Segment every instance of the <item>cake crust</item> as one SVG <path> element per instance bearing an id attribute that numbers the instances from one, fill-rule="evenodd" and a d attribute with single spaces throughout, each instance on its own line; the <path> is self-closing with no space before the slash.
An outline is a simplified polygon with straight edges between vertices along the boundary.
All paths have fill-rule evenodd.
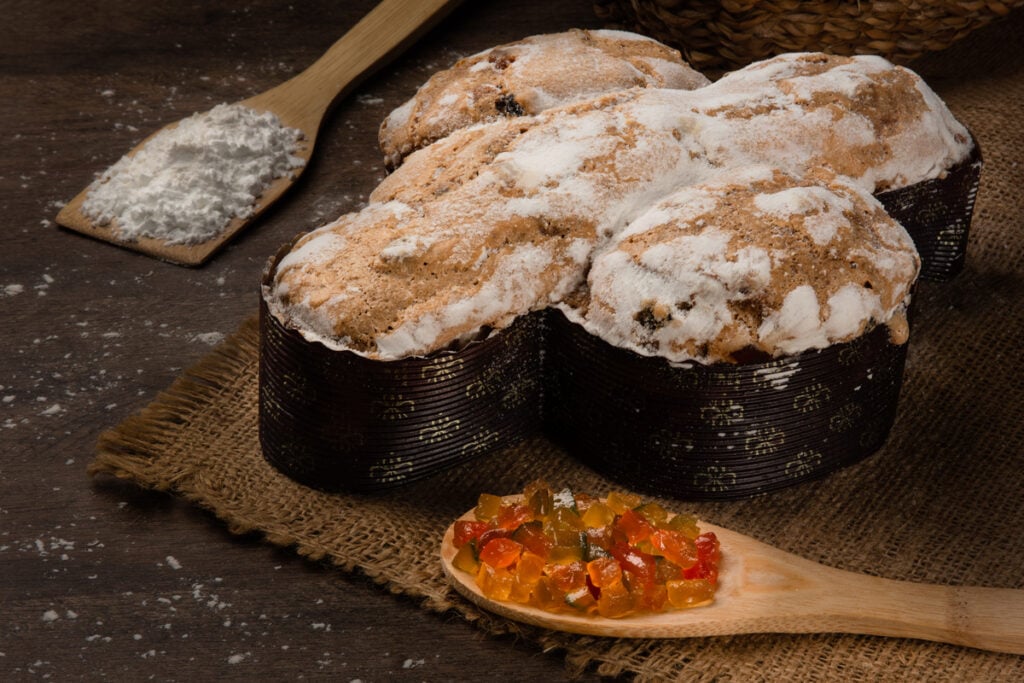
<path id="1" fill-rule="evenodd" d="M 445 137 L 455 130 L 504 117 L 526 116 L 603 94 L 635 87 L 693 89 L 710 83 L 706 77 L 689 67 L 679 52 L 647 37 L 623 31 L 574 29 L 566 32 L 538 35 L 485 50 L 460 60 L 451 67 L 433 75 L 410 100 L 393 111 L 383 122 L 379 132 L 380 144 L 388 166 L 397 167 L 408 154 Z"/>
<path id="2" fill-rule="evenodd" d="M 966 131 L 915 74 L 873 57 L 811 55 L 781 55 L 697 88 L 632 87 L 527 114 L 454 127 L 437 140 L 412 153 L 371 195 L 369 205 L 305 236 L 279 264 L 264 295 L 274 315 L 312 340 L 382 360 L 424 355 L 510 324 L 518 315 L 557 305 L 602 339 L 639 352 L 704 363 L 735 362 L 749 349 L 770 358 L 846 341 L 880 324 L 889 324 L 894 342 L 905 341 L 905 311 L 920 264 L 911 239 L 871 196 L 879 191 L 937 177 L 968 154 L 972 143 Z"/>

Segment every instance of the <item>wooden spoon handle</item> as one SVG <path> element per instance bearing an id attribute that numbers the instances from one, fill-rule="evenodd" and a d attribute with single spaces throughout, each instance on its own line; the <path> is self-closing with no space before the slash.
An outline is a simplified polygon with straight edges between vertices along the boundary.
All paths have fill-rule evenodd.
<path id="1" fill-rule="evenodd" d="M 383 0 L 335 43 L 316 61 L 301 73 L 271 90 L 249 99 L 246 103 L 258 109 L 269 109 L 278 114 L 284 123 L 300 128 L 309 136 L 314 136 L 324 113 L 333 101 L 356 86 L 405 47 L 440 21 L 461 0 Z"/>
<path id="2" fill-rule="evenodd" d="M 862 620 L 865 627 L 862 632 L 888 636 L 918 638 L 1007 653 L 1024 654 L 1024 591 L 1011 589 L 930 585 L 877 580 L 873 581 L 874 596 L 860 592 L 851 596 L 861 604 L 848 612 L 848 617 L 856 622 Z"/>
<path id="3" fill-rule="evenodd" d="M 763 546 L 736 572 L 743 604 L 736 612 L 746 624 L 736 630 L 792 632 L 840 632 L 923 639 L 1016 654 L 1024 654 L 1024 590 L 925 584 L 874 577 L 827 567 Z"/>
<path id="4" fill-rule="evenodd" d="M 1024 655 L 1024 590 L 936 585 L 881 578 L 825 566 L 724 528 L 701 524 L 718 535 L 724 549 L 721 582 L 714 604 L 707 609 L 677 612 L 673 624 L 651 624 L 651 635 L 672 636 L 765 632 L 788 633 L 849 633 L 921 639 Z"/>

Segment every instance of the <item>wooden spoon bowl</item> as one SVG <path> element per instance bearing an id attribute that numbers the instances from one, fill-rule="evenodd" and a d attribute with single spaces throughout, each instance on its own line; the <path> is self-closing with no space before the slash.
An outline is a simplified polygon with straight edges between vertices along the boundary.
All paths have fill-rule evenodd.
<path id="1" fill-rule="evenodd" d="M 713 604 L 694 608 L 631 616 L 619 619 L 549 612 L 517 603 L 495 601 L 482 594 L 472 575 L 454 568 L 454 524 L 447 529 L 440 547 L 443 571 L 459 593 L 478 606 L 510 619 L 548 629 L 598 636 L 649 638 L 678 638 L 753 633 L 851 633 L 930 640 L 1000 652 L 1024 654 L 1024 590 L 923 584 L 875 577 L 828 567 L 780 550 L 737 532 L 701 522 L 700 530 L 714 532 L 720 541 L 722 554 L 718 587 Z M 472 510 L 460 519 L 473 519 Z"/>
<path id="2" fill-rule="evenodd" d="M 383 0 L 307 69 L 273 89 L 239 102 L 255 111 L 274 113 L 284 126 L 299 129 L 303 134 L 302 147 L 293 154 L 308 162 L 312 154 L 321 122 L 333 102 L 356 87 L 365 79 L 440 20 L 459 0 Z M 89 192 L 87 187 L 63 207 L 56 217 L 58 224 L 75 231 L 177 264 L 193 266 L 202 264 L 279 198 L 299 177 L 305 165 L 290 175 L 275 180 L 260 196 L 252 214 L 245 219 L 233 218 L 217 236 L 198 244 L 169 244 L 162 240 L 144 237 L 128 241 L 119 237 L 115 224 L 99 226 L 81 212 L 81 207 Z M 160 130 L 156 131 L 128 153 L 135 154 Z M 178 126 L 175 121 L 161 130 Z"/>

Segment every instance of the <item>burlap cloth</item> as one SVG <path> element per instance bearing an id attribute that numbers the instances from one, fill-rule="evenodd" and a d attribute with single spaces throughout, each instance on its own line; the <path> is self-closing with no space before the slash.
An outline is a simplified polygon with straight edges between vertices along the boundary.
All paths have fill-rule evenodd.
<path id="1" fill-rule="evenodd" d="M 986 162 L 965 269 L 952 283 L 922 283 L 897 422 L 884 449 L 866 460 L 819 481 L 744 502 L 669 504 L 811 559 L 841 568 L 890 577 L 935 583 L 1024 588 L 1024 414 L 1024 387 L 1019 354 L 1024 346 L 1024 195 L 1024 124 L 1024 80 L 1021 18 L 1018 13 L 969 42 L 916 65 L 981 143 Z M 102 436 L 90 472 L 116 475 L 148 488 L 169 491 L 215 513 L 234 533 L 260 531 L 269 542 L 368 576 L 393 591 L 421 600 L 424 609 L 457 612 L 489 633 L 513 633 L 541 648 L 563 650 L 571 672 L 589 666 L 606 675 L 633 674 L 639 679 L 732 680 L 1024 680 L 1024 658 L 925 642 L 849 635 L 753 635 L 669 641 L 583 637 L 524 627 L 480 611 L 447 587 L 436 550 L 448 522 L 473 505 L 479 492 L 514 492 L 534 477 L 600 494 L 613 486 L 540 438 L 384 496 L 330 495 L 304 489 L 270 468 L 261 456 L 257 438 L 257 334 L 252 319 L 143 411 Z"/>

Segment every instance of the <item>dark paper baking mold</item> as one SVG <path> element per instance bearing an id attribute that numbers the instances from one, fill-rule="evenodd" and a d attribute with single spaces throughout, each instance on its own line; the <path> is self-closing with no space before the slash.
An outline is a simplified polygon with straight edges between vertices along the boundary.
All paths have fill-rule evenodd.
<path id="1" fill-rule="evenodd" d="M 973 147 L 968 158 L 946 171 L 942 177 L 917 183 L 906 187 L 877 194 L 877 198 L 891 216 L 901 223 L 913 240 L 922 260 L 920 279 L 932 281 L 949 281 L 961 271 L 965 263 L 971 222 L 983 164 L 981 151 L 977 141 L 972 139 Z"/>
<path id="2" fill-rule="evenodd" d="M 577 458 L 617 482 L 641 490 L 690 500 L 739 499 L 818 478 L 872 454 L 885 442 L 896 413 L 907 345 L 891 345 L 884 325 L 851 342 L 759 363 L 675 364 L 608 345 L 552 309 L 522 316 L 510 327 L 456 349 L 395 361 L 376 361 L 310 341 L 271 314 L 261 296 L 259 435 L 264 457 L 281 472 L 305 485 L 322 490 L 366 492 L 396 487 L 510 445 L 542 430 Z M 981 164 L 977 144 L 973 155 L 940 178 L 878 195 L 879 200 L 907 228 L 922 255 L 922 278 L 950 280 L 963 265 Z M 278 260 L 291 249 L 289 243 L 268 264 L 262 284 L 267 287 Z"/>
<path id="3" fill-rule="evenodd" d="M 259 408 L 259 436 L 264 456 L 277 470 L 310 487 L 328 491 L 370 491 L 414 481 L 479 454 L 509 445 L 540 427 L 540 338 L 535 317 L 525 316 L 498 334 L 469 343 L 460 349 L 389 362 L 371 360 L 351 352 L 332 350 L 284 326 L 261 301 L 260 319 Z"/>
<path id="4" fill-rule="evenodd" d="M 697 363 L 673 364 L 662 358 L 644 356 L 607 344 L 557 313 L 548 317 L 545 411 L 546 432 L 583 462 L 613 480 L 638 490 L 690 499 L 724 499 L 748 497 L 819 477 L 866 457 L 882 445 L 895 418 L 907 345 L 892 345 L 884 325 L 853 341 L 761 363 L 701 365 Z"/>

